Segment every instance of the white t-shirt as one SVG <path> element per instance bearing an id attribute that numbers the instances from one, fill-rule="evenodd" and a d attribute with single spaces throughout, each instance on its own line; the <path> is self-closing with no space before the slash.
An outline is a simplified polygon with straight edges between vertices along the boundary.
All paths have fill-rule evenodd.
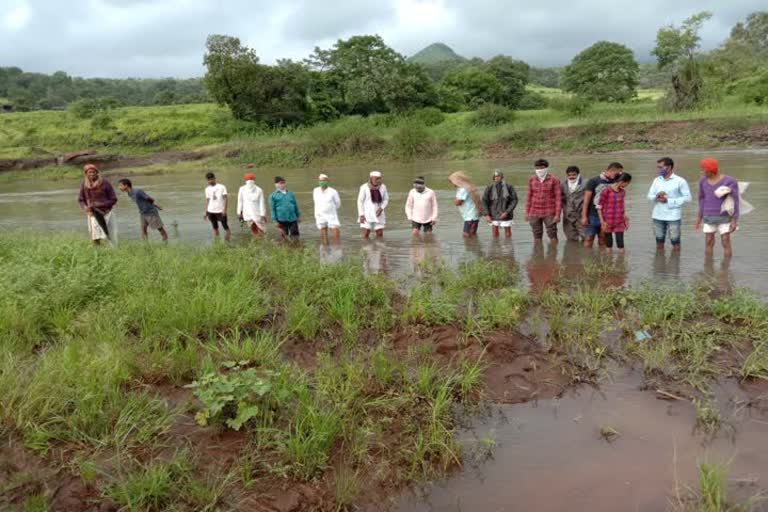
<path id="1" fill-rule="evenodd" d="M 207 186 L 205 190 L 205 196 L 208 202 L 207 211 L 211 213 L 224 213 L 225 201 L 224 199 L 227 194 L 227 190 L 225 186 L 219 183 L 212 186 Z"/>

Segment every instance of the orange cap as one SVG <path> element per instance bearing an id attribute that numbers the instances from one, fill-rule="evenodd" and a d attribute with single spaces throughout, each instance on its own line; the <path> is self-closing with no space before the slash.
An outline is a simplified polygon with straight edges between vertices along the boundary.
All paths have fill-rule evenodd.
<path id="1" fill-rule="evenodd" d="M 700 161 L 700 167 L 704 170 L 713 174 L 718 172 L 719 167 L 718 161 L 714 158 L 706 158 Z"/>
<path id="2" fill-rule="evenodd" d="M 255 175 L 256 174 L 248 172 L 250 173 L 245 173 L 244 178 L 246 180 L 255 180 Z"/>

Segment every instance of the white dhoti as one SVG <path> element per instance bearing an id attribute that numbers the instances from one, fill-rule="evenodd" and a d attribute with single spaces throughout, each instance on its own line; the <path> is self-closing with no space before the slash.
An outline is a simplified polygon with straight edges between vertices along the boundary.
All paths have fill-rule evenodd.
<path id="1" fill-rule="evenodd" d="M 117 227 L 116 216 L 113 209 L 104 216 L 109 233 L 109 237 L 104 231 L 100 224 L 98 222 L 95 216 L 91 215 L 87 215 L 87 223 L 89 234 L 91 240 L 108 240 L 111 244 L 116 245 L 117 243 Z"/>

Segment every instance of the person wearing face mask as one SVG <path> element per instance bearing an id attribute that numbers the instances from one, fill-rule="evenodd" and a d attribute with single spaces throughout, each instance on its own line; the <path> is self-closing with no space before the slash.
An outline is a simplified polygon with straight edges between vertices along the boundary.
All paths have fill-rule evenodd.
<path id="1" fill-rule="evenodd" d="M 482 196 L 483 212 L 486 220 L 492 227 L 492 238 L 499 238 L 499 229 L 504 227 L 505 238 L 511 238 L 511 229 L 513 218 L 513 212 L 518 202 L 518 198 L 515 190 L 513 186 L 506 183 L 504 179 L 504 175 L 501 170 L 495 169 L 493 175 L 493 183 L 487 186 Z"/>
<path id="2" fill-rule="evenodd" d="M 368 239 L 372 230 L 375 232 L 377 238 L 383 237 L 383 232 L 386 222 L 386 218 L 385 209 L 387 208 L 389 199 L 387 188 L 382 182 L 382 173 L 378 171 L 370 172 L 368 181 L 360 187 L 357 201 L 359 221 L 362 233 L 364 239 Z"/>
<path id="3" fill-rule="evenodd" d="M 237 204 L 237 214 L 240 221 L 247 222 L 253 236 L 262 236 L 265 232 L 266 216 L 264 197 L 262 189 L 255 184 L 255 176 L 252 172 L 244 174 L 245 185 L 241 186 L 239 190 Z"/>
<path id="4" fill-rule="evenodd" d="M 272 220 L 284 239 L 288 237 L 293 240 L 299 239 L 299 231 L 300 213 L 296 199 L 293 193 L 287 190 L 286 181 L 283 177 L 277 176 L 274 178 L 276 190 L 271 194 L 269 198 Z"/>
<path id="5" fill-rule="evenodd" d="M 529 222 L 533 233 L 534 242 L 542 242 L 545 227 L 550 242 L 554 243 L 558 242 L 557 227 L 560 219 L 562 204 L 562 193 L 559 179 L 549 174 L 549 163 L 543 159 L 534 161 L 534 175 L 529 178 L 525 207 L 525 220 Z"/>
<path id="6" fill-rule="evenodd" d="M 413 188 L 408 195 L 405 207 L 405 211 L 407 218 L 411 223 L 413 236 L 418 236 L 422 228 L 425 233 L 431 233 L 438 217 L 438 207 L 436 195 L 434 191 L 426 187 L 424 178 L 420 176 L 413 181 Z"/>
<path id="7" fill-rule="evenodd" d="M 648 199 L 653 202 L 652 217 L 656 241 L 657 250 L 663 250 L 668 233 L 673 251 L 680 251 L 681 235 L 682 206 L 692 200 L 690 189 L 686 180 L 674 173 L 674 161 L 668 157 L 662 157 L 657 162 L 657 176 L 653 181 L 647 195 Z"/>
<path id="8" fill-rule="evenodd" d="M 338 192 L 333 188 L 328 186 L 329 177 L 325 174 L 318 175 L 318 186 L 313 191 L 314 212 L 317 226 L 320 231 L 322 244 L 328 245 L 328 230 L 332 230 L 334 241 L 338 243 L 340 239 L 340 223 L 338 217 L 338 211 L 341 205 Z"/>
<path id="9" fill-rule="evenodd" d="M 562 183 L 561 187 L 562 205 L 563 229 L 567 240 L 572 241 L 581 242 L 584 237 L 584 228 L 581 222 L 581 215 L 584 198 L 584 183 L 578 166 L 569 166 L 566 170 L 566 181 Z"/>

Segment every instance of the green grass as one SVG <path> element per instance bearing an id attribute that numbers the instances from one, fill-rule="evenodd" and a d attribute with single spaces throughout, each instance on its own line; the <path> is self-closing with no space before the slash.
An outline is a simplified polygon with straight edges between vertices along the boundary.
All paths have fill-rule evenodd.
<path id="1" fill-rule="evenodd" d="M 745 128 L 765 122 L 768 115 L 768 106 L 745 105 L 736 98 L 727 98 L 720 104 L 706 110 L 676 113 L 659 111 L 656 103 L 662 91 L 642 90 L 635 101 L 624 104 L 599 103 L 591 106 L 583 115 L 574 115 L 565 110 L 547 109 L 517 112 L 514 121 L 499 126 L 485 127 L 472 125 L 472 112 L 445 113 L 444 121 L 432 126 L 424 126 L 413 119 L 390 115 L 376 115 L 365 118 L 353 116 L 313 126 L 270 130 L 251 124 L 234 120 L 225 108 L 210 104 L 119 108 L 109 112 L 115 128 L 93 129 L 90 120 L 79 119 L 66 111 L 48 111 L 4 114 L 0 135 L 0 158 L 52 157 L 68 151 L 94 149 L 104 153 L 143 154 L 174 149 L 207 148 L 215 154 L 212 163 L 220 163 L 222 158 L 235 163 L 247 162 L 262 165 L 297 167 L 312 161 L 409 160 L 435 157 L 461 159 L 483 157 L 488 146 L 501 144 L 516 152 L 528 152 L 539 149 L 564 152 L 625 149 L 626 145 L 604 138 L 611 125 L 626 123 L 655 123 L 671 121 L 706 121 L 706 126 L 688 130 L 673 141 L 663 141 L 680 147 L 719 143 L 709 137 L 714 132 Z M 642 149 L 644 125 L 638 125 L 624 130 L 631 140 L 630 147 Z M 557 89 L 530 87 L 550 100 L 567 100 L 570 96 Z M 542 140 L 543 131 L 558 128 L 580 128 L 574 132 L 559 135 L 552 140 Z M 43 174 L 55 176 L 64 172 L 54 166 Z"/>
<path id="2" fill-rule="evenodd" d="M 498 261 L 468 261 L 452 271 L 444 267 L 423 269 L 414 288 L 402 289 L 384 276 L 366 276 L 357 261 L 325 266 L 309 251 L 264 241 L 240 246 L 156 246 L 130 241 L 115 249 L 95 249 L 75 237 L 8 233 L 0 243 L 0 325 L 0 420 L 5 434 L 45 465 L 61 465 L 125 510 L 210 510 L 231 508 L 235 499 L 273 478 L 289 486 L 302 482 L 321 489 L 328 509 L 350 508 L 369 485 L 392 487 L 442 476 L 463 459 L 457 436 L 458 410 L 472 410 L 483 397 L 484 372 L 490 363 L 483 336 L 495 330 L 513 331 L 529 316 L 550 325 L 546 341 L 564 361 L 562 370 L 592 383 L 609 360 L 638 359 L 649 378 L 686 386 L 695 394 L 699 429 L 714 435 L 723 423 L 715 402 L 706 398 L 712 381 L 722 377 L 765 378 L 768 365 L 766 306 L 760 298 L 742 291 L 716 297 L 699 287 L 662 290 L 642 286 L 630 289 L 595 287 L 612 268 L 587 267 L 583 276 L 539 293 L 521 291 L 518 269 Z M 448 323 L 458 328 L 462 346 L 478 349 L 444 362 L 429 344 L 394 350 L 392 336 Z M 241 446 L 224 467 L 205 450 L 219 435 L 240 436 Z M 648 330 L 653 336 L 641 344 L 632 340 L 635 330 Z M 25 496 L 33 509 L 45 506 L 45 497 Z M 189 393 L 171 401 L 168 389 L 185 391 Z M 179 424 L 194 430 L 179 436 Z M 607 332 L 620 332 L 619 339 L 607 339 Z"/>

